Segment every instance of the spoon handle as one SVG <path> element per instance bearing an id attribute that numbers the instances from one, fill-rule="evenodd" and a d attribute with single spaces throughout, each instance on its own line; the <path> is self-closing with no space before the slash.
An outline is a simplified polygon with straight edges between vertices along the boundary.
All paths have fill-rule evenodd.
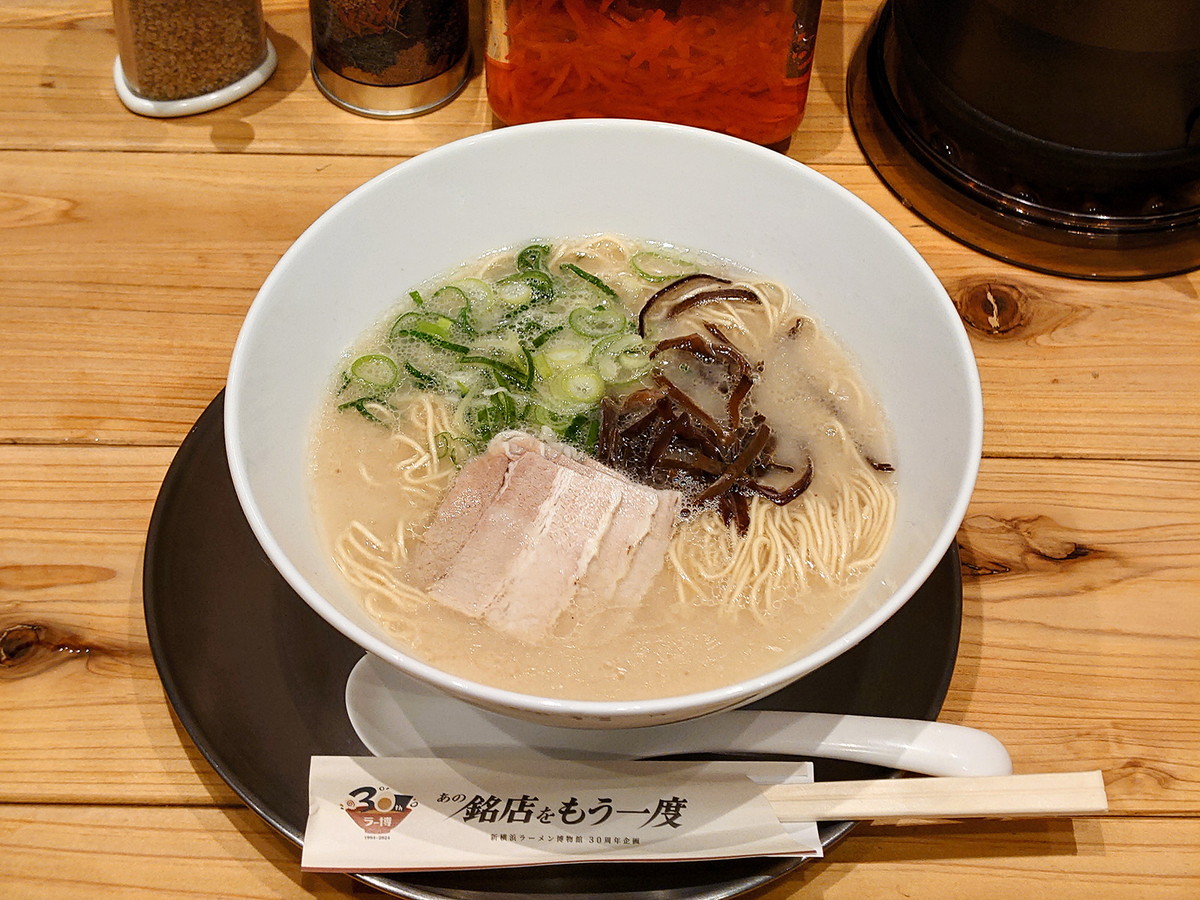
<path id="1" fill-rule="evenodd" d="M 986 732 L 963 726 L 918 720 L 828 714 L 740 710 L 714 717 L 704 736 L 712 752 L 727 752 L 800 755 L 862 762 L 915 773 L 944 776 L 990 776 L 1011 774 L 1012 766 L 1008 752 L 1000 741 Z"/>
<path id="2" fill-rule="evenodd" d="M 935 779 L 914 778 L 770 785 L 763 792 L 782 822 L 895 818 L 950 818 L 996 816 L 1046 816 L 1104 812 L 1108 806 L 1102 774 L 1097 771 Z"/>
<path id="3" fill-rule="evenodd" d="M 500 716 L 454 700 L 405 676 L 391 666 L 368 655 L 354 669 L 347 686 L 347 711 L 359 737 L 371 752 L 381 756 L 485 756 L 630 759 L 686 754 L 761 754 L 843 759 L 928 775 L 967 776 L 1007 775 L 1012 769 L 1008 752 L 994 736 L 972 728 L 919 720 L 783 711 L 732 710 L 682 722 L 638 728 L 595 730 L 551 727 Z"/>

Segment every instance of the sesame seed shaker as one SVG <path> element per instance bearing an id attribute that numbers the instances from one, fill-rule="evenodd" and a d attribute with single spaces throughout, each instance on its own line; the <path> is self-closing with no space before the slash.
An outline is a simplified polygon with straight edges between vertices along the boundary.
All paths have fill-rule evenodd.
<path id="1" fill-rule="evenodd" d="M 206 111 L 232 102 L 259 87 L 274 71 L 277 55 L 266 34 L 261 0 L 112 0 L 119 55 L 114 64 L 114 81 L 119 98 L 130 110 L 148 116 L 173 117 Z"/>

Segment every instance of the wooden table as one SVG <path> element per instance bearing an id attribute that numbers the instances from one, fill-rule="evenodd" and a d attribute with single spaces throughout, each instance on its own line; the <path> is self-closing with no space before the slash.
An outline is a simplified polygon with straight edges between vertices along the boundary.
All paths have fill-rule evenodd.
<path id="1" fill-rule="evenodd" d="M 148 519 L 164 473 L 188 428 L 223 385 L 232 344 L 254 293 L 284 249 L 322 210 L 363 181 L 423 150 L 493 127 L 479 77 L 449 106 L 421 118 L 389 123 L 355 117 L 323 100 L 308 75 L 310 40 L 305 2 L 267 2 L 266 15 L 281 63 L 265 87 L 231 107 L 189 119 L 141 119 L 122 108 L 112 89 L 113 21 L 107 0 L 0 0 L 0 499 L 0 897 L 331 897 L 373 893 L 350 878 L 301 874 L 296 850 L 245 807 L 198 753 L 166 702 L 148 646 L 142 614 L 140 570 Z M 967 315 L 985 391 L 986 437 L 981 477 L 960 536 L 965 592 L 963 644 L 942 719 L 988 729 L 1009 745 L 1018 772 L 1103 769 L 1112 813 L 1090 818 L 863 826 L 824 860 L 765 890 L 760 898 L 1010 898 L 1181 898 L 1200 893 L 1200 273 L 1137 283 L 1094 283 L 1035 274 L 972 252 L 924 224 L 886 190 L 864 161 L 850 130 L 844 100 L 845 67 L 877 0 L 826 0 L 808 117 L 788 152 L 850 188 L 892 221 L 928 260 L 956 301 L 981 284 L 1010 285 L 1020 297 L 1019 315 L 1000 329 Z"/>

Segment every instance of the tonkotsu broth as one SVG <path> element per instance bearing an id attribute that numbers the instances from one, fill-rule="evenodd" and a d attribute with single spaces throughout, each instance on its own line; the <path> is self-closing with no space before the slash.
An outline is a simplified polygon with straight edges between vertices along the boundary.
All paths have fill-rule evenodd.
<path id="1" fill-rule="evenodd" d="M 703 576 L 688 580 L 689 567 L 713 556 L 709 541 L 697 527 L 696 511 L 678 525 L 676 544 L 643 602 L 635 610 L 613 607 L 583 616 L 569 608 L 548 636 L 531 643 L 437 604 L 392 597 L 392 583 L 403 585 L 407 553 L 433 515 L 454 471 L 448 460 L 426 460 L 425 468 L 409 468 L 406 482 L 398 474 L 415 451 L 392 436 L 388 428 L 344 405 L 344 384 L 340 379 L 317 415 L 313 435 L 312 484 L 315 513 L 330 551 L 344 568 L 347 545 L 371 563 L 370 574 L 355 573 L 353 583 L 367 610 L 390 631 L 401 649 L 442 670 L 489 685 L 542 696 L 591 700 L 639 699 L 689 693 L 724 686 L 774 669 L 811 649 L 847 605 L 866 572 L 842 559 L 831 564 L 849 568 L 830 577 L 817 570 L 830 552 L 817 538 L 802 559 L 788 546 L 785 576 L 804 586 L 762 604 L 738 594 L 745 602 L 731 603 Z M 882 535 L 889 530 L 894 487 L 885 466 L 890 450 L 885 421 L 844 351 L 812 321 L 794 299 L 785 296 L 786 310 L 760 348 L 761 374 L 753 390 L 754 406 L 775 425 L 778 442 L 801 441 L 815 462 L 811 485 L 801 499 L 813 507 L 815 519 L 832 520 L 840 502 L 832 498 L 849 483 L 879 482 L 880 509 L 851 510 Z M 627 261 L 634 250 L 694 260 L 701 269 L 741 283 L 764 283 L 761 277 L 709 255 L 613 235 L 547 243 L 580 249 L 555 257 L 574 260 L 618 289 L 633 315 L 662 284 L 642 280 Z M 504 251 L 420 287 L 423 296 L 466 274 L 491 277 L 511 264 L 515 251 Z M 345 365 L 383 347 L 389 326 L 410 304 L 405 301 L 346 354 Z M 782 515 L 768 502 L 766 515 Z M 415 415 L 428 407 L 405 407 Z"/>

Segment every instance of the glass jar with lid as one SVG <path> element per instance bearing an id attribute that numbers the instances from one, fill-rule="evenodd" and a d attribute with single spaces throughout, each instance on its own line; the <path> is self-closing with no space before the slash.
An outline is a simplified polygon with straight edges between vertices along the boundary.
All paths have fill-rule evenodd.
<path id="1" fill-rule="evenodd" d="M 489 0 L 486 66 L 488 100 L 494 114 L 507 125 L 558 118 L 615 117 L 659 120 L 704 127 L 768 145 L 784 141 L 797 129 L 804 114 L 821 0 Z"/>
<path id="2" fill-rule="evenodd" d="M 119 55 L 114 65 L 114 80 L 119 97 L 128 108 L 143 115 L 163 117 L 186 115 L 220 107 L 250 93 L 268 79 L 276 65 L 276 53 L 266 35 L 261 0 L 112 0 Z"/>

